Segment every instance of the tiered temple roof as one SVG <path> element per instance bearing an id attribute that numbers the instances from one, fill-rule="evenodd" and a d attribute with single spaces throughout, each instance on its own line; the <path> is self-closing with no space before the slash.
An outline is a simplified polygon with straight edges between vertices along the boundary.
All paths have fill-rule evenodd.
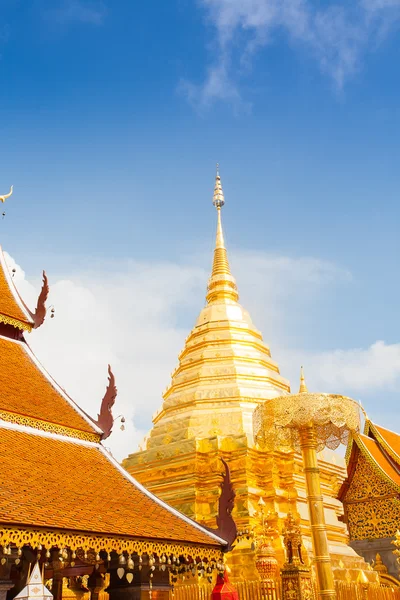
<path id="1" fill-rule="evenodd" d="M 367 420 L 363 434 L 354 435 L 347 449 L 348 476 L 340 488 L 338 496 L 344 507 L 344 521 L 347 523 L 352 547 L 368 561 L 383 561 L 385 569 L 394 577 L 398 577 L 398 568 L 393 551 L 393 541 L 400 522 L 400 435 Z"/>
<path id="2" fill-rule="evenodd" d="M 2 464 L 0 479 L 0 545 L 6 548 L 11 544 L 20 548 L 26 544 L 36 548 L 42 546 L 49 549 L 55 546 L 72 550 L 141 553 L 172 552 L 178 555 L 218 560 L 226 542 L 154 496 L 123 469 L 101 443 L 104 433 L 97 422 L 90 418 L 57 384 L 42 367 L 23 337 L 23 333 L 35 328 L 35 317 L 20 299 L 0 249 L 0 323 L 4 324 L 0 331 L 0 459 Z"/>
<path id="3" fill-rule="evenodd" d="M 339 497 L 342 501 L 345 499 L 347 490 L 352 483 L 360 458 L 365 459 L 376 475 L 400 493 L 400 435 L 373 423 L 367 419 L 363 434 L 359 434 L 354 436 L 347 452 L 348 460 L 348 477 L 340 490 Z"/>

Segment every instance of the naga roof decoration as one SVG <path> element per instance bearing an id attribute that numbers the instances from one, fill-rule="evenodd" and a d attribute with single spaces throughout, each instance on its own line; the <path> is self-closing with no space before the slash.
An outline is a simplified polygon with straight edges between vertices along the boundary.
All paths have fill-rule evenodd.
<path id="1" fill-rule="evenodd" d="M 108 438 L 111 433 L 114 421 L 112 413 L 112 408 L 115 402 L 117 395 L 117 389 L 115 383 L 115 378 L 111 369 L 110 365 L 108 365 L 108 370 L 109 380 L 107 388 L 101 404 L 100 412 L 96 423 L 103 432 L 102 439 Z"/>

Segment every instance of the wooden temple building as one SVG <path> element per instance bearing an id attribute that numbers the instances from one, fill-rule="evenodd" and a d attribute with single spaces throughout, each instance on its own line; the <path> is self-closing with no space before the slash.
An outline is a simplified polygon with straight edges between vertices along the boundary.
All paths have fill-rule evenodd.
<path id="1" fill-rule="evenodd" d="M 393 552 L 395 535 L 400 528 L 400 435 L 375 424 L 367 419 L 364 433 L 354 436 L 347 450 L 348 475 L 339 492 L 339 497 L 344 507 L 344 520 L 348 527 L 351 546 L 378 570 L 383 578 L 393 577 L 399 579 L 399 565 Z"/>
<path id="2" fill-rule="evenodd" d="M 30 311 L 19 296 L 0 250 L 0 600 L 12 600 L 25 586 L 29 568 L 38 562 L 46 580 L 51 580 L 51 590 L 55 600 L 61 600 L 64 579 L 68 578 L 69 592 L 82 595 L 81 576 L 88 576 L 87 585 L 94 599 L 106 585 L 111 600 L 138 600 L 144 594 L 148 599 L 150 590 L 154 598 L 168 597 L 171 576 L 195 572 L 206 577 L 222 567 L 222 553 L 228 546 L 220 530 L 211 532 L 153 495 L 124 470 L 101 443 L 109 435 L 113 424 L 112 407 L 117 393 L 112 373 L 109 368 L 109 381 L 97 421 L 91 418 L 62 390 L 41 365 L 25 340 L 25 335 L 42 324 L 46 315 L 45 302 L 49 291 L 45 274 L 35 313 Z"/>

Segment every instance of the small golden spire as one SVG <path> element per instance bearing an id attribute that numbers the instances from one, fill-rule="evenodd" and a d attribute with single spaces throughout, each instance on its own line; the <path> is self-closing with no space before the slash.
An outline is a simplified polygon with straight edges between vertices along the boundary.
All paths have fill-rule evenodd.
<path id="1" fill-rule="evenodd" d="M 308 391 L 307 384 L 306 386 L 305 380 L 303 366 L 301 366 L 300 380 L 300 384 L 299 393 L 307 393 Z"/>
<path id="2" fill-rule="evenodd" d="M 13 185 L 11 185 L 10 190 L 11 191 L 7 194 L 0 196 L 0 200 L 3 204 L 7 198 L 8 199 L 12 194 L 13 192 Z"/>
<path id="3" fill-rule="evenodd" d="M 238 299 L 238 294 L 235 280 L 231 273 L 223 233 L 221 217 L 221 209 L 225 203 L 218 163 L 217 167 L 213 199 L 213 203 L 217 210 L 217 229 L 212 272 L 208 285 L 207 302 L 209 303 L 216 300 L 221 300 L 228 299 L 236 302 Z"/>

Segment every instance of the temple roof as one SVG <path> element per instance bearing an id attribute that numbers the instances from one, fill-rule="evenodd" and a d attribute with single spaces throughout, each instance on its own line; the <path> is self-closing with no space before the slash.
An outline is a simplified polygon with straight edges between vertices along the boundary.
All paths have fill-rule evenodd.
<path id="1" fill-rule="evenodd" d="M 348 460 L 348 476 L 341 488 L 338 495 L 339 499 L 343 501 L 349 487 L 357 465 L 358 457 L 363 455 L 377 475 L 392 486 L 395 490 L 400 491 L 400 460 L 399 456 L 400 442 L 400 435 L 375 424 L 368 420 L 365 425 L 364 434 L 358 434 L 353 436 L 347 452 Z"/>
<path id="2" fill-rule="evenodd" d="M 0 418 L 7 421 L 25 423 L 32 427 L 47 430 L 51 430 L 66 435 L 99 441 L 102 432 L 93 422 L 69 397 L 48 374 L 39 362 L 27 344 L 23 341 L 14 340 L 0 336 Z"/>
<path id="3" fill-rule="evenodd" d="M 377 440 L 380 446 L 386 450 L 393 460 L 400 466 L 400 435 L 387 429 L 368 421 L 366 427 L 366 431 L 365 433 Z"/>
<path id="4" fill-rule="evenodd" d="M 102 445 L 66 437 L 0 421 L 0 458 L 2 467 L 0 478 L 0 524 L 47 528 L 53 531 L 65 530 L 90 534 L 105 534 L 109 536 L 126 536 L 145 539 L 173 540 L 187 544 L 201 544 L 219 546 L 224 542 L 154 496 L 129 475 L 112 457 Z"/>
<path id="5" fill-rule="evenodd" d="M 15 287 L 14 283 L 7 267 L 2 249 L 0 248 L 0 322 L 12 325 L 17 328 L 22 330 L 31 331 L 34 326 L 34 320 L 32 315 L 20 297 Z"/>
<path id="6" fill-rule="evenodd" d="M 400 469 L 390 459 L 378 442 L 367 436 L 363 435 L 358 435 L 355 441 L 361 451 L 374 466 L 377 471 L 386 479 L 393 483 L 400 489 Z"/>

